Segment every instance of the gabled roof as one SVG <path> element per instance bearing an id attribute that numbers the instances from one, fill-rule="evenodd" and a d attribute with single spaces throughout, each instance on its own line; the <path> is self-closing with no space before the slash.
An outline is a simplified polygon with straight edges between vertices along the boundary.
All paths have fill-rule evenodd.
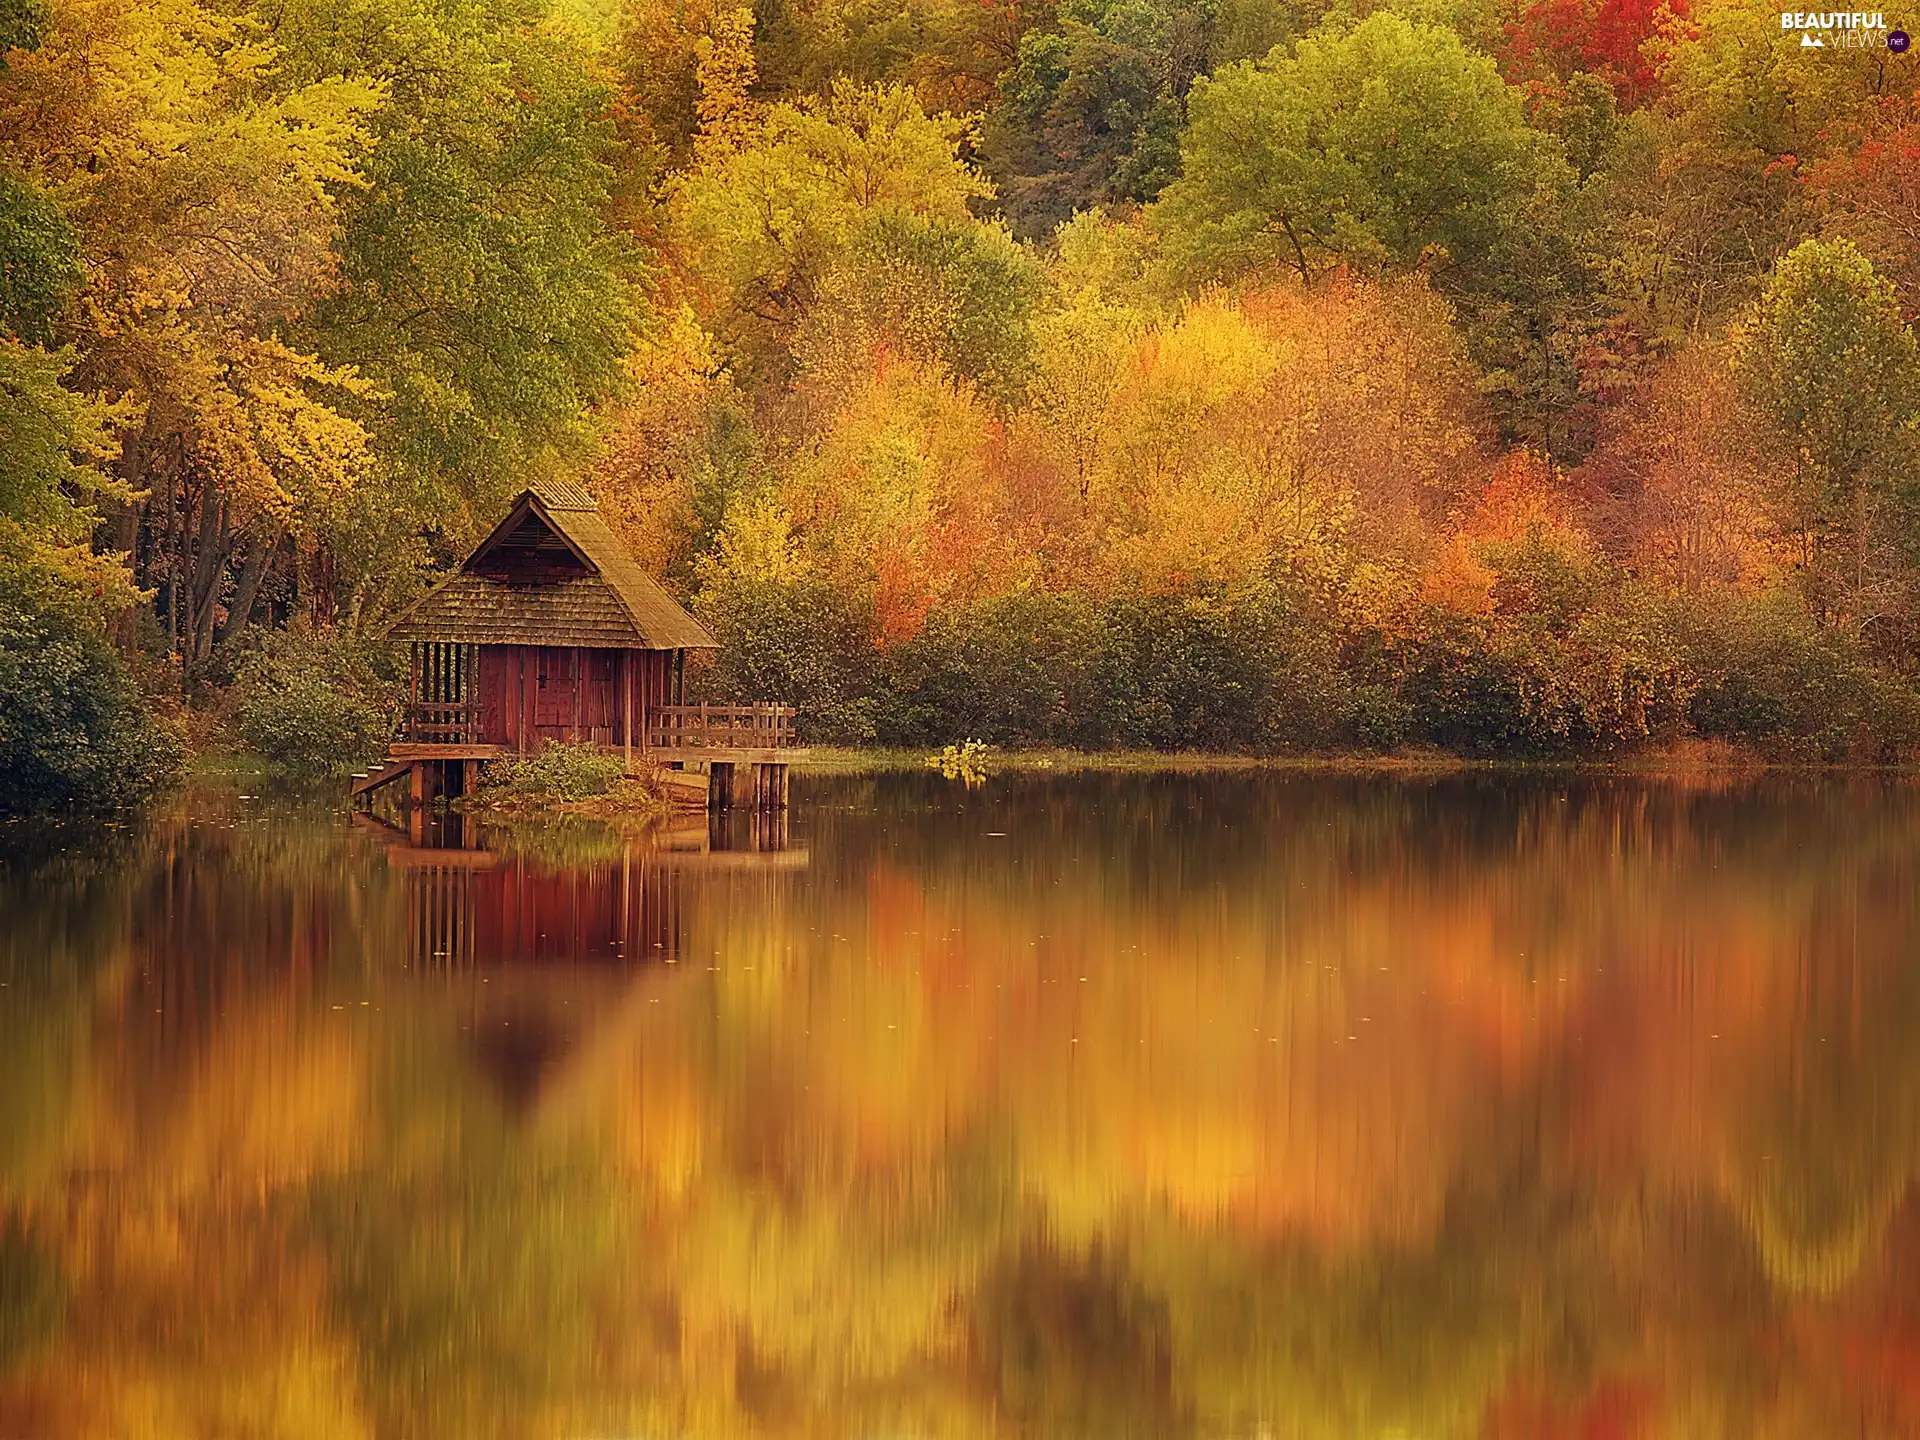
<path id="1" fill-rule="evenodd" d="M 600 515 L 592 498 L 579 486 L 562 482 L 544 482 L 521 493 L 508 513 L 454 575 L 404 612 L 388 631 L 388 639 L 486 644 L 531 644 L 662 650 L 718 647 L 712 635 L 637 564 Z"/>

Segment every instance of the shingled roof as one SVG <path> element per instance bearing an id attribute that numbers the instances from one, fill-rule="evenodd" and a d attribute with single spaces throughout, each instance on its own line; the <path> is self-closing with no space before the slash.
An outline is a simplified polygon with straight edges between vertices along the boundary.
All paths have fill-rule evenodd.
<path id="1" fill-rule="evenodd" d="M 486 644 L 523 644 L 657 650 L 715 648 L 718 642 L 661 585 L 643 571 L 607 525 L 591 496 L 576 484 L 546 482 L 522 492 L 508 514 L 450 578 L 404 612 L 388 631 L 388 639 Z"/>

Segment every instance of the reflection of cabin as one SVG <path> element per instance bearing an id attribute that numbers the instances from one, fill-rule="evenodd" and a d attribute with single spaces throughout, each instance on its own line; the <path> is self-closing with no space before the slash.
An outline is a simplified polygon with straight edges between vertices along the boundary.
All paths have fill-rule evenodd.
<path id="1" fill-rule="evenodd" d="M 791 709 L 782 705 L 714 706 L 685 704 L 685 663 L 688 650 L 715 648 L 713 636 L 634 561 L 582 489 L 566 484 L 546 483 L 521 493 L 506 516 L 451 577 L 404 613 L 387 635 L 411 643 L 411 686 L 405 724 L 385 769 L 356 779 L 355 796 L 407 775 L 415 801 L 465 788 L 480 761 L 536 751 L 549 741 L 592 744 L 623 754 L 631 774 L 654 774 L 670 766 L 675 791 L 708 794 L 722 806 L 746 798 L 763 807 L 785 805 L 787 763 L 795 757 Z"/>
<path id="2" fill-rule="evenodd" d="M 557 867 L 481 850 L 428 852 L 394 851 L 407 871 L 410 963 L 421 970 L 519 962 L 593 964 L 677 959 L 680 947 L 680 889 L 675 871 L 626 857 L 617 862 Z"/>
<path id="3" fill-rule="evenodd" d="M 564 848 L 565 829 L 554 833 L 563 842 L 551 857 L 486 847 L 507 837 L 485 834 L 453 814 L 427 826 L 426 844 L 368 816 L 357 817 L 360 825 L 383 841 L 388 865 L 403 875 L 408 915 L 407 961 L 416 971 L 496 965 L 594 965 L 680 958 L 685 911 L 696 902 L 713 917 L 732 917 L 774 903 L 794 875 L 809 867 L 809 852 L 784 848 L 784 836 L 758 836 L 782 848 L 730 850 L 708 848 L 711 841 L 734 839 L 734 816 L 702 816 L 698 835 L 671 827 L 602 854 L 595 845 L 576 857 Z M 784 815 L 752 817 L 783 828 Z"/>
<path id="4" fill-rule="evenodd" d="M 636 1028 L 661 1013 L 649 1004 L 669 964 L 720 964 L 722 939 L 747 925 L 780 934 L 794 883 L 810 862 L 804 849 L 715 850 L 751 829 L 753 840 L 783 846 L 786 814 L 743 811 L 705 815 L 649 832 L 646 840 L 606 847 L 607 835 L 588 825 L 487 832 L 456 812 L 429 816 L 414 838 L 370 815 L 355 816 L 360 833 L 378 838 L 405 897 L 405 926 L 390 925 L 381 939 L 397 945 L 403 970 L 427 986 L 422 994 L 456 1002 L 479 1063 L 511 1110 L 520 1115 L 563 1100 L 609 1051 L 631 1053 Z"/>

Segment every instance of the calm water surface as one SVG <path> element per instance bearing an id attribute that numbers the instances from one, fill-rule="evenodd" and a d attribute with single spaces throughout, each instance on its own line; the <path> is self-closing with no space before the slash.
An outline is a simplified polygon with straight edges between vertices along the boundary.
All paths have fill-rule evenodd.
<path id="1" fill-rule="evenodd" d="M 797 780 L 789 830 L 625 842 L 595 827 L 409 839 L 280 801 L 202 792 L 150 832 L 14 861 L 0 885 L 0 1437 L 966 1436 L 1615 1437 L 1920 1435 L 1920 792 L 1881 781 L 1687 785 L 1625 780 L 1237 776 L 1001 777 L 972 792 L 931 775 Z"/>

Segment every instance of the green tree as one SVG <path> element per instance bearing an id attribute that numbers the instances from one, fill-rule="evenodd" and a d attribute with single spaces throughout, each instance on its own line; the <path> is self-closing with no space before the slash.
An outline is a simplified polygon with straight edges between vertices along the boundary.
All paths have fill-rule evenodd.
<path id="1" fill-rule="evenodd" d="M 54 320 L 82 280 L 79 235 L 55 201 L 33 185 L 0 170 L 0 333 L 10 333 L 37 345 L 51 340 Z"/>
<path id="2" fill-rule="evenodd" d="M 687 268 L 696 303 L 746 376 L 758 382 L 786 378 L 795 330 L 833 272 L 850 260 L 856 247 L 870 238 L 883 265 L 889 250 L 909 265 L 939 267 L 940 231 L 974 224 L 969 206 L 992 193 L 957 152 L 966 125 L 950 115 L 928 115 L 912 91 L 898 87 L 860 87 L 842 82 L 824 100 L 774 106 L 748 143 L 716 152 L 675 186 L 670 198 L 672 242 Z"/>
<path id="3" fill-rule="evenodd" d="M 338 283 L 311 311 L 300 333 L 334 364 L 352 366 L 373 387 L 353 404 L 388 483 L 338 524 L 333 539 L 338 611 L 349 620 L 392 604 L 407 568 L 391 562 L 410 550 L 423 522 L 470 535 L 530 473 L 577 458 L 593 435 L 588 413 L 621 386 L 621 363 L 643 321 L 646 276 L 638 250 L 606 222 L 614 175 L 609 90 L 525 0 L 454 0 L 422 7 L 391 0 L 310 0 L 284 8 L 274 29 L 292 79 L 348 73 L 378 86 L 385 101 L 370 123 L 372 141 L 351 182 L 339 185 Z"/>
<path id="4" fill-rule="evenodd" d="M 1167 0 L 1074 0 L 1060 7 L 1058 29 L 1031 30 L 1022 39 L 1017 60 L 1001 77 L 999 97 L 982 127 L 982 159 L 1000 188 L 1002 206 L 1018 234 L 1035 239 L 1047 235 L 1081 209 L 1153 200 L 1179 171 L 1179 134 L 1185 122 L 1185 99 L 1195 80 L 1208 67 L 1213 27 L 1212 5 Z"/>
<path id="5" fill-rule="evenodd" d="M 1913 503 L 1916 425 L 1920 420 L 1920 351 L 1890 285 L 1849 241 L 1805 241 L 1783 260 L 1734 336 L 1733 359 L 1738 379 L 1772 433 L 1777 449 L 1776 500 L 1796 545 L 1814 604 L 1827 616 L 1865 632 L 1889 626 L 1911 599 L 1914 547 L 1920 540 Z"/>
<path id="6" fill-rule="evenodd" d="M 1527 125 L 1519 99 L 1501 80 L 1492 60 L 1471 50 L 1451 32 L 1382 12 L 1343 33 L 1317 33 L 1259 63 L 1231 65 L 1193 88 L 1181 177 L 1166 189 L 1153 212 L 1171 250 L 1195 277 L 1213 277 L 1278 263 L 1309 279 L 1341 263 L 1406 268 L 1427 264 L 1443 283 L 1466 284 L 1526 227 L 1536 223 L 1568 176 L 1558 143 Z"/>

